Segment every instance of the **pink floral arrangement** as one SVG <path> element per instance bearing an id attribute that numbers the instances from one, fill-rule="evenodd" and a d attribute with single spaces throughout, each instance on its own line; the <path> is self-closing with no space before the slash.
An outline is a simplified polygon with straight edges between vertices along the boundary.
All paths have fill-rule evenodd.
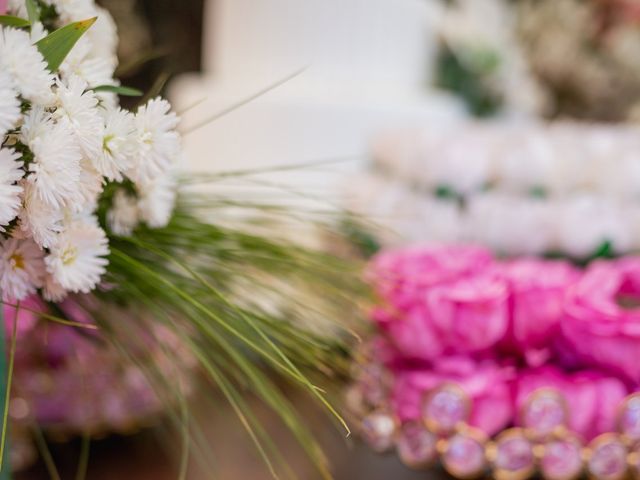
<path id="1" fill-rule="evenodd" d="M 11 460 L 15 471 L 27 466 L 36 456 L 29 432 L 35 422 L 53 438 L 63 439 L 75 435 L 98 437 L 111 433 L 132 433 L 152 423 L 167 413 L 166 399 L 162 399 L 159 378 L 167 376 L 185 397 L 191 393 L 195 361 L 191 353 L 172 332 L 162 326 L 149 322 L 144 330 L 141 324 L 125 321 L 132 312 L 120 311 L 112 313 L 122 320 L 127 330 L 125 335 L 114 337 L 122 339 L 123 345 L 112 344 L 95 326 L 91 317 L 74 297 L 68 298 L 58 306 L 76 326 L 61 325 L 40 317 L 47 312 L 46 305 L 37 297 L 33 296 L 22 302 L 19 311 L 8 305 L 4 306 L 5 329 L 10 338 L 15 318 L 20 346 L 16 353 L 13 375 L 14 379 L 9 413 L 12 426 Z M 125 343 L 132 362 L 123 362 L 121 348 Z"/>
<path id="2" fill-rule="evenodd" d="M 637 466 L 640 450 L 640 397 L 632 395 L 640 389 L 640 257 L 596 261 L 583 269 L 564 261 L 529 258 L 502 261 L 478 246 L 452 245 L 384 251 L 373 259 L 367 274 L 380 300 L 370 315 L 380 332 L 368 343 L 355 370 L 355 381 L 348 398 L 352 411 L 358 415 L 364 436 L 380 452 L 395 446 L 401 458 L 411 466 L 427 464 L 437 456 L 448 471 L 461 479 L 481 474 L 492 468 L 495 478 L 527 478 L 537 471 L 549 480 L 576 478 L 586 469 L 593 478 L 621 479 Z M 454 453 L 467 452 L 456 459 Z"/>

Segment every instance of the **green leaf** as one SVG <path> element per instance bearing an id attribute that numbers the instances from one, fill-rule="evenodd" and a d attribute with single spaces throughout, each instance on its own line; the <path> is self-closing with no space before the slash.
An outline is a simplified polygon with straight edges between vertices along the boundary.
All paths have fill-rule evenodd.
<path id="1" fill-rule="evenodd" d="M 6 15 L 0 15 L 0 25 L 12 27 L 19 27 L 17 28 L 27 27 L 30 25 L 30 21 L 18 17 Z"/>
<path id="2" fill-rule="evenodd" d="M 76 43 L 81 37 L 96 21 L 97 17 L 86 20 L 72 23 L 61 28 L 53 32 L 35 44 L 48 64 L 49 70 L 53 72 L 57 71 L 59 67 Z"/>
<path id="3" fill-rule="evenodd" d="M 142 96 L 143 92 L 137 89 L 129 87 L 124 86 L 110 85 L 101 85 L 92 89 L 93 91 L 98 92 L 104 91 L 118 94 L 118 95 L 135 97 L 136 96 Z"/>
<path id="4" fill-rule="evenodd" d="M 28 18 L 31 25 L 32 25 L 39 21 L 40 17 L 40 11 L 38 6 L 34 0 L 26 0 L 26 7 L 28 14 Z"/>

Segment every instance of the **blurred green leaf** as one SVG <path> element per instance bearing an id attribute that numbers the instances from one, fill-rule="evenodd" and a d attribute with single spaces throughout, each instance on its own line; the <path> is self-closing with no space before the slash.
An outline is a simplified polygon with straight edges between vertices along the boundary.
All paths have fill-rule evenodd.
<path id="1" fill-rule="evenodd" d="M 38 6 L 34 0 L 26 0 L 25 3 L 28 14 L 28 18 L 31 25 L 32 25 L 39 21 L 40 15 L 40 11 Z"/>
<path id="2" fill-rule="evenodd" d="M 57 71 L 59 67 L 76 43 L 81 37 L 95 22 L 97 17 L 69 24 L 53 32 L 35 44 L 48 64 L 49 70 L 53 72 Z"/>
<path id="3" fill-rule="evenodd" d="M 20 28 L 30 26 L 30 21 L 17 17 L 8 15 L 0 15 L 0 25 L 12 27 L 16 27 Z"/>
<path id="4" fill-rule="evenodd" d="M 142 96 L 143 92 L 137 89 L 129 87 L 124 86 L 110 85 L 101 85 L 92 89 L 95 92 L 109 92 L 124 96 L 131 96 L 133 97 L 138 96 Z"/>

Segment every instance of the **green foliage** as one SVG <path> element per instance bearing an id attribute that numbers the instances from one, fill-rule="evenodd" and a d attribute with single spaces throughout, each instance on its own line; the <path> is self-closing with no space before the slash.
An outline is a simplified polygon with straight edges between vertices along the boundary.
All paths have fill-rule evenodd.
<path id="1" fill-rule="evenodd" d="M 472 114 L 479 117 L 486 117 L 494 115 L 501 108 L 502 100 L 499 93 L 495 92 L 487 82 L 487 78 L 495 69 L 499 63 L 496 55 L 484 54 L 476 54 L 472 61 L 465 61 L 448 48 L 443 47 L 440 52 L 437 61 L 436 84 L 459 95 L 464 101 Z"/>
<path id="2" fill-rule="evenodd" d="M 137 89 L 130 87 L 114 85 L 101 85 L 92 89 L 93 91 L 98 92 L 109 92 L 124 96 L 130 96 L 134 97 L 143 95 L 143 92 Z"/>
<path id="3" fill-rule="evenodd" d="M 43 56 L 48 65 L 50 71 L 56 72 L 68 54 L 77 42 L 82 36 L 96 21 L 96 17 L 90 19 L 69 24 L 56 30 L 36 43 L 37 48 Z"/>
<path id="4" fill-rule="evenodd" d="M 29 21 L 31 25 L 39 21 L 40 15 L 40 10 L 35 0 L 25 0 L 26 7 Z"/>
<path id="5" fill-rule="evenodd" d="M 30 26 L 30 21 L 18 17 L 7 15 L 0 15 L 0 25 L 6 26 L 13 27 L 21 28 Z"/>
<path id="6" fill-rule="evenodd" d="M 286 458 L 261 424 L 247 399 L 248 395 L 257 397 L 275 412 L 312 459 L 323 477 L 330 478 L 327 460 L 298 412 L 282 390 L 287 385 L 302 389 L 346 429 L 346 425 L 319 385 L 330 378 L 334 381 L 345 375 L 348 367 L 346 340 L 352 339 L 348 322 L 357 316 L 359 302 L 367 298 L 367 289 L 360 281 L 360 266 L 285 238 L 278 238 L 276 232 L 284 230 L 274 216 L 294 217 L 289 209 L 251 207 L 247 202 L 243 208 L 252 209 L 259 220 L 227 225 L 211 222 L 210 218 L 221 218 L 225 209 L 243 207 L 221 197 L 194 195 L 181 195 L 175 214 L 167 227 L 159 229 L 140 227 L 129 237 L 111 236 L 107 283 L 116 288 L 97 292 L 101 306 L 92 313 L 107 334 L 111 331 L 113 342 L 119 342 L 112 317 L 105 313 L 105 305 L 119 305 L 130 311 L 140 311 L 179 336 L 195 357 L 208 379 L 231 405 L 274 477 L 288 470 Z M 99 212 L 102 219 L 114 187 L 108 185 L 107 194 Z M 176 393 L 172 385 L 164 392 L 169 398 Z"/>

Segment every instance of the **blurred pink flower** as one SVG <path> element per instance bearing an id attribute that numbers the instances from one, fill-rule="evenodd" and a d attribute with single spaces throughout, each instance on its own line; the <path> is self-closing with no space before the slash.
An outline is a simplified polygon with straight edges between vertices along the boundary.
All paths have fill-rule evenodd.
<path id="1" fill-rule="evenodd" d="M 383 308 L 375 309 L 372 313 L 372 317 L 392 344 L 404 357 L 428 360 L 436 358 L 443 353 L 444 345 L 434 324 L 428 320 L 428 315 L 426 309 L 423 305 L 417 305 L 401 315 L 391 313 Z"/>
<path id="2" fill-rule="evenodd" d="M 8 0 L 0 0 L 0 15 L 3 15 L 7 13 Z"/>
<path id="3" fill-rule="evenodd" d="M 593 263 L 575 286 L 569 289 L 565 306 L 565 317 L 562 322 L 563 344 L 575 354 L 576 358 L 586 364 L 597 366 L 622 374 L 635 383 L 640 383 L 640 258 L 633 257 L 614 261 Z"/>
<path id="4" fill-rule="evenodd" d="M 404 310 L 422 302 L 425 289 L 453 281 L 469 274 L 482 271 L 492 264 L 493 258 L 489 250 L 480 247 L 460 245 L 437 245 L 426 247 L 414 247 L 384 251 L 376 256 L 371 263 L 367 276 L 374 286 L 382 301 L 395 309 Z"/>
<path id="5" fill-rule="evenodd" d="M 38 296 L 32 296 L 20 302 L 20 307 L 17 311 L 18 316 L 17 321 L 18 336 L 32 329 L 36 324 L 38 320 L 37 312 L 44 311 L 47 309 Z M 16 309 L 12 304 L 4 304 L 3 307 L 4 319 L 7 335 L 11 335 L 13 328 L 13 323 L 15 319 Z"/>
<path id="6" fill-rule="evenodd" d="M 438 330 L 441 339 L 447 351 L 457 353 L 468 353 L 482 351 L 494 345 L 505 336 L 509 322 L 508 313 L 508 291 L 506 283 L 501 279 L 493 275 L 481 274 L 462 278 L 450 284 L 438 286 L 425 293 L 427 308 L 428 321 L 432 322 Z"/>
<path id="7" fill-rule="evenodd" d="M 536 390 L 542 388 L 554 388 L 561 392 L 566 399 L 569 410 L 569 421 L 571 430 L 582 435 L 587 441 L 602 433 L 615 431 L 617 412 L 622 401 L 629 393 L 624 383 L 617 378 L 594 371 L 583 371 L 575 373 L 566 373 L 553 366 L 546 366 L 539 368 L 520 372 L 518 376 L 516 400 L 516 411 L 519 412 L 531 394 Z"/>
<path id="8" fill-rule="evenodd" d="M 454 383 L 463 389 L 473 403 L 469 423 L 490 435 L 494 434 L 504 428 L 512 421 L 514 412 L 510 382 L 514 373 L 513 368 L 501 366 L 492 360 L 478 361 L 465 356 L 443 357 L 433 364 L 432 368 L 415 370 L 398 368 L 394 369 L 395 380 L 392 398 L 392 404 L 395 412 L 401 421 L 420 419 L 421 415 L 421 406 L 426 393 L 444 383 Z"/>
<path id="9" fill-rule="evenodd" d="M 549 347 L 551 342 L 558 334 L 567 289 L 579 279 L 581 273 L 566 261 L 548 261 L 530 258 L 507 262 L 499 267 L 499 271 L 510 287 L 510 325 L 507 341 L 511 348 L 520 351 L 530 363 L 542 362 L 550 356 Z"/>
<path id="10" fill-rule="evenodd" d="M 430 247 L 387 251 L 375 258 L 369 271 L 369 276 L 384 304 L 374 310 L 372 317 L 403 355 L 428 360 L 432 359 L 443 353 L 466 353 L 484 350 L 502 338 L 507 329 L 507 292 L 505 283 L 493 275 L 485 274 L 493 264 L 493 259 L 487 250 L 472 246 L 434 246 Z"/>

